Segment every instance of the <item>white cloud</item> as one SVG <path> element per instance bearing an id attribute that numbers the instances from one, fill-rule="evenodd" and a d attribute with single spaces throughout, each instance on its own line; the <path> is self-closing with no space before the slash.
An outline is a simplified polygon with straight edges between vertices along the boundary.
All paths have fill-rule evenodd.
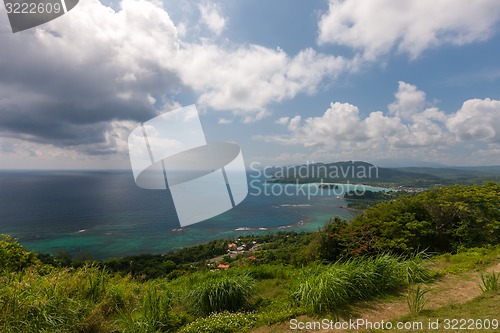
<path id="1" fill-rule="evenodd" d="M 277 124 L 282 125 L 286 125 L 288 124 L 290 119 L 288 118 L 290 117 L 283 117 L 279 118 L 276 122 Z"/>
<path id="2" fill-rule="evenodd" d="M 335 102 L 320 117 L 310 117 L 303 119 L 299 115 L 293 118 L 285 117 L 278 120 L 279 125 L 287 125 L 289 135 L 256 136 L 255 139 L 287 145 L 298 145 L 306 147 L 314 147 L 314 155 L 346 157 L 355 153 L 361 158 L 376 158 L 407 155 L 413 158 L 436 157 L 452 148 L 462 147 L 461 141 L 469 141 L 472 146 L 467 148 L 467 152 L 487 145 L 497 145 L 500 141 L 500 101 L 488 99 L 474 99 L 466 101 L 456 113 L 447 114 L 433 106 L 425 108 L 429 102 L 425 100 L 425 94 L 415 86 L 404 82 L 399 82 L 398 90 L 395 95 L 396 101 L 388 105 L 388 112 L 377 111 L 369 113 L 366 117 L 362 117 L 358 108 L 352 104 Z"/>
<path id="3" fill-rule="evenodd" d="M 301 117 L 302 116 L 298 115 L 290 119 L 288 126 L 289 130 L 293 130 L 292 131 L 297 129 L 301 121 Z"/>
<path id="4" fill-rule="evenodd" d="M 199 9 L 201 16 L 202 21 L 215 35 L 219 36 L 223 31 L 226 25 L 226 19 L 220 14 L 220 10 L 216 4 L 212 3 L 205 3 L 199 5 Z"/>
<path id="5" fill-rule="evenodd" d="M 79 3 L 77 8 L 66 15 L 34 29 L 17 34 L 5 33 L 0 35 L 0 136 L 77 151 L 83 154 L 105 154 L 123 150 L 111 134 L 116 121 L 142 122 L 179 105 L 174 99 L 179 92 L 186 91 L 194 92 L 201 109 L 223 110 L 248 122 L 261 119 L 269 114 L 268 104 L 291 99 L 300 93 L 315 94 L 324 81 L 351 69 L 351 63 L 343 58 L 318 53 L 311 49 L 305 49 L 293 57 L 282 51 L 254 45 L 215 44 L 209 41 L 183 41 L 178 29 L 160 3 L 143 0 L 122 0 L 117 12 L 95 0 L 87 0 Z M 206 15 L 207 23 L 217 32 L 224 28 L 212 4 L 199 7 Z M 9 31 L 7 16 L 0 14 L 0 31 Z M 222 117 L 219 123 L 225 123 L 230 118 Z"/>
<path id="6" fill-rule="evenodd" d="M 346 103 L 332 103 L 331 107 L 320 117 L 311 117 L 289 129 L 290 134 L 286 136 L 265 136 L 256 139 L 288 145 L 300 145 L 314 148 L 304 159 L 320 161 L 350 159 L 410 158 L 414 160 L 447 162 L 453 164 L 488 164 L 500 162 L 495 152 L 499 151 L 500 115 L 500 101 L 488 99 L 473 99 L 465 102 L 459 111 L 448 115 L 433 106 L 423 110 L 410 107 L 415 113 L 405 113 L 409 117 L 405 120 L 388 111 L 385 115 L 382 111 L 372 112 L 366 117 L 362 118 L 357 107 Z M 421 95 L 417 89 L 410 88 L 408 84 L 399 86 L 412 91 L 417 95 Z"/>
<path id="7" fill-rule="evenodd" d="M 233 120 L 231 119 L 229 119 L 221 117 L 218 120 L 218 124 L 229 124 L 233 123 Z"/>
<path id="8" fill-rule="evenodd" d="M 184 84 L 193 88 L 199 95 L 198 101 L 201 105 L 220 110 L 230 110 L 235 114 L 241 116 L 247 122 L 258 120 L 268 115 L 267 105 L 271 103 L 290 99 L 301 93 L 314 94 L 325 78 L 332 78 L 349 69 L 350 64 L 344 58 L 324 55 L 310 49 L 305 49 L 295 56 L 290 58 L 282 49 L 275 50 L 256 45 L 244 46 L 233 49 L 224 49 L 214 44 L 206 43 L 186 45 L 185 49 L 179 54 L 179 73 Z"/>
<path id="9" fill-rule="evenodd" d="M 464 102 L 460 110 L 455 114 L 449 118 L 446 124 L 448 129 L 455 134 L 458 139 L 463 141 L 478 140 L 489 142 L 500 142 L 500 101 L 487 98 L 485 99 L 474 99 Z"/>
<path id="10" fill-rule="evenodd" d="M 426 96 L 424 92 L 417 90 L 416 86 L 406 83 L 402 81 L 399 81 L 398 91 L 395 95 L 396 101 L 392 103 L 388 106 L 389 111 L 395 115 L 402 118 L 406 119 L 419 112 L 423 111 L 425 106 Z"/>
<path id="11" fill-rule="evenodd" d="M 491 36 L 497 23 L 500 19 L 500 8 L 498 0 L 482 0 L 478 1 L 464 0 L 424 0 L 412 1 L 390 0 L 330 0 L 328 12 L 321 17 L 319 24 L 318 44 L 325 44 L 329 43 L 347 46 L 362 52 L 365 59 L 373 60 L 395 48 L 399 51 L 408 53 L 411 58 L 416 58 L 426 49 L 446 44 L 461 45 L 484 40 Z"/>

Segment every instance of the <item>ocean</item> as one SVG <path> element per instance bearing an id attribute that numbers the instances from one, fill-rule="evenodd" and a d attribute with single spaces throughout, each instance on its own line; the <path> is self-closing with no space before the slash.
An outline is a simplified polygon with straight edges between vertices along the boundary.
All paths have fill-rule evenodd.
<path id="1" fill-rule="evenodd" d="M 229 239 L 248 234 L 264 234 L 282 230 L 305 231 L 316 231 L 332 217 L 352 218 L 356 213 L 343 207 L 348 203 L 341 197 L 348 187 L 344 186 L 337 189 L 319 189 L 317 185 L 274 184 L 266 183 L 264 178 L 249 174 L 249 194 L 241 204 L 222 214 L 202 222 L 181 228 L 170 196 L 166 190 L 145 190 L 136 186 L 131 171 L 0 171 L 0 233 L 13 236 L 26 248 L 37 252 L 55 254 L 70 254 L 73 258 L 90 259 L 100 259 L 142 254 L 158 254 L 218 239 Z"/>

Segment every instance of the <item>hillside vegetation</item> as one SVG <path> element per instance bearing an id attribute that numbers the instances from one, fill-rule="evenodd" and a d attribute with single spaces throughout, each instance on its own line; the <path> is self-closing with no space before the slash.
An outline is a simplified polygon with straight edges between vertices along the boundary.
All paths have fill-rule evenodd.
<path id="1" fill-rule="evenodd" d="M 500 184 L 490 182 L 482 185 L 454 185 L 447 187 L 437 187 L 422 193 L 400 197 L 398 199 L 382 202 L 370 208 L 350 222 L 336 218 L 331 220 L 321 233 L 319 251 L 321 258 L 332 260 L 345 256 L 380 253 L 384 252 L 399 253 L 410 253 L 423 250 L 433 253 L 455 252 L 462 248 L 469 248 L 500 243 Z"/>
<path id="2" fill-rule="evenodd" d="M 398 186 L 422 188 L 427 188 L 437 185 L 450 185 L 458 183 L 463 184 L 478 184 L 487 181 L 500 181 L 500 167 L 467 167 L 445 168 L 416 167 L 396 168 L 379 167 L 367 162 L 359 161 L 341 161 L 343 162 L 325 163 L 319 163 L 282 167 L 271 168 L 265 173 L 273 175 L 272 182 L 283 183 L 347 183 L 356 184 L 360 183 L 372 185 L 391 186 Z"/>
<path id="3" fill-rule="evenodd" d="M 28 251 L 13 239 L 5 235 L 0 241 L 0 332 L 232 332 L 247 331 L 261 326 L 268 327 L 302 316 L 330 318 L 334 320 L 352 304 L 399 294 L 410 286 L 412 290 L 445 274 L 481 269 L 498 259 L 500 250 L 500 185 L 494 182 L 480 185 L 441 187 L 417 194 L 404 196 L 375 205 L 350 222 L 335 218 L 317 233 L 280 233 L 257 237 L 248 236 L 230 241 L 248 245 L 259 244 L 254 250 L 239 253 L 236 257 L 222 256 L 222 263 L 229 265 L 229 269 L 220 269 L 208 260 L 226 254 L 228 241 L 217 241 L 162 256 L 141 256 L 103 261 L 72 262 L 67 258 L 57 258 Z M 498 274 L 483 274 L 484 299 L 477 302 L 497 299 Z M 434 317 L 443 312 L 433 312 Z"/>

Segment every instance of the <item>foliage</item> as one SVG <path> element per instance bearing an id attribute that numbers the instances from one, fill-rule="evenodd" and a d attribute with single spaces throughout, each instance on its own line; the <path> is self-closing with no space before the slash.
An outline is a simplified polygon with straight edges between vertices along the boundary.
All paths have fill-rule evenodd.
<path id="1" fill-rule="evenodd" d="M 476 270 L 480 270 L 495 261 L 500 254 L 500 246 L 486 246 L 481 248 L 461 249 L 460 248 L 456 254 L 447 253 L 435 256 L 431 260 L 435 263 L 433 268 L 439 275 L 448 274 L 455 274 L 467 271 Z"/>
<path id="2" fill-rule="evenodd" d="M 84 266 L 76 269 L 70 268 L 59 268 L 45 269 L 31 252 L 26 251 L 11 238 L 4 238 L 0 255 L 0 261 L 10 263 L 0 273 L 0 331 L 5 332 L 128 332 L 148 332 L 167 331 L 180 326 L 182 322 L 170 310 L 172 301 L 168 293 L 153 284 L 140 283 L 127 276 L 114 275 L 95 264 Z"/>
<path id="3" fill-rule="evenodd" d="M 280 232 L 255 238 L 262 245 L 254 253 L 257 259 L 253 261 L 253 265 L 270 264 L 274 265 L 279 264 L 292 264 L 296 266 L 302 266 L 316 259 L 316 255 L 317 247 L 314 241 L 315 237 L 314 233 L 294 232 Z"/>
<path id="4" fill-rule="evenodd" d="M 237 240 L 233 239 L 227 240 L 219 240 L 171 252 L 161 255 L 153 255 L 147 254 L 96 261 L 84 262 L 73 261 L 66 255 L 56 257 L 46 254 L 38 254 L 38 258 L 44 263 L 56 267 L 67 267 L 80 268 L 90 263 L 105 268 L 111 272 L 117 272 L 123 275 L 129 274 L 136 278 L 143 280 L 162 278 L 174 279 L 206 267 L 205 261 L 221 255 L 227 254 L 228 244 L 236 242 L 241 245 L 245 245 L 249 249 L 256 243 L 262 246 L 254 253 L 257 259 L 253 262 L 254 266 L 265 264 L 292 264 L 300 266 L 315 260 L 317 247 L 314 233 L 296 232 L 279 232 L 262 235 L 250 235 L 240 236 Z M 237 259 L 227 259 L 227 262 L 232 262 Z"/>
<path id="5" fill-rule="evenodd" d="M 385 201 L 394 199 L 401 196 L 406 193 L 403 191 L 374 191 L 366 190 L 361 193 L 354 191 L 349 191 L 344 194 L 344 198 L 348 203 L 348 208 L 359 209 L 365 209 L 378 203 Z"/>
<path id="6" fill-rule="evenodd" d="M 191 263 L 202 262 L 206 260 L 227 253 L 227 241 L 222 240 L 218 240 L 207 243 L 160 255 L 152 255 L 146 254 L 135 256 L 130 256 L 122 258 L 117 258 L 101 261 L 101 265 L 105 266 L 112 271 L 127 274 L 131 274 L 135 277 L 142 277 L 148 279 L 163 277 L 175 278 L 180 275 L 182 275 L 186 272 L 193 271 Z"/>
<path id="7" fill-rule="evenodd" d="M 319 253 L 322 259 L 335 260 L 343 256 L 353 256 L 386 252 L 401 253 L 410 253 L 424 249 L 436 253 L 455 252 L 461 249 L 500 243 L 500 184 L 490 182 L 482 185 L 438 187 L 412 196 L 404 196 L 394 200 L 380 203 L 368 209 L 362 214 L 349 223 L 338 219 L 331 220 L 319 235 Z"/>
<path id="8" fill-rule="evenodd" d="M 89 281 L 102 281 L 102 273 L 94 267 L 87 267 L 74 271 L 67 269 L 61 269 L 46 275 L 41 275 L 33 268 L 28 269 L 23 273 L 10 273 L 1 277 L 0 306 L 0 330 L 8 332 L 37 332 L 48 331 L 52 332 L 87 331 L 91 330 L 98 332 L 109 329 L 114 326 L 111 320 L 106 319 L 120 311 L 126 310 L 128 305 L 132 303 L 132 298 L 123 285 L 129 281 L 120 280 L 113 280 L 113 288 L 103 289 Z"/>
<path id="9" fill-rule="evenodd" d="M 218 274 L 209 275 L 203 280 L 191 286 L 191 290 L 188 294 L 186 298 L 190 311 L 198 315 L 208 315 L 214 312 L 219 312 L 228 311 L 232 312 L 240 310 L 246 306 L 254 289 L 255 283 L 253 279 L 247 275 L 238 275 L 221 272 L 217 272 Z"/>
<path id="10" fill-rule="evenodd" d="M 287 279 L 291 272 L 290 268 L 284 265 L 280 264 L 273 265 L 269 264 L 262 264 L 260 265 L 252 265 L 247 267 L 235 268 L 234 271 L 241 272 L 241 274 L 245 274 L 257 280 L 274 279 Z"/>
<path id="11" fill-rule="evenodd" d="M 500 185 L 493 183 L 480 185 L 440 188 L 378 204 L 350 222 L 335 218 L 318 233 L 283 232 L 258 236 L 242 236 L 237 240 L 222 240 L 162 255 L 146 255 L 92 262 L 72 262 L 66 257 L 57 258 L 45 255 L 37 255 L 24 249 L 12 238 L 4 235 L 0 241 L 0 332 L 146 332 L 227 332 L 242 331 L 265 324 L 271 324 L 310 313 L 318 314 L 342 309 L 351 302 L 371 298 L 397 290 L 404 286 L 427 281 L 430 273 L 425 267 L 430 265 L 440 273 L 482 269 L 498 258 L 500 248 L 488 245 L 500 243 Z M 209 271 L 206 260 L 227 253 L 227 243 L 236 242 L 250 247 L 256 242 L 259 246 L 251 251 L 252 261 L 248 252 L 231 259 L 231 267 L 226 271 Z M 419 310 L 423 307 L 425 290 L 410 290 L 407 300 L 411 308 Z M 481 287 L 484 291 L 497 289 L 500 273 L 483 274 Z M 431 261 L 418 251 L 427 249 L 433 252 L 454 252 L 437 256 Z M 497 292 L 488 292 L 481 296 L 485 301 L 489 296 L 498 300 Z"/>
<path id="12" fill-rule="evenodd" d="M 34 253 L 30 251 L 25 250 L 16 240 L 7 235 L 1 235 L 0 242 L 0 273 L 6 274 L 12 272 L 20 272 L 29 267 L 33 265 L 38 265 L 40 262 Z"/>
<path id="13" fill-rule="evenodd" d="M 182 333 L 230 333 L 240 331 L 251 328 L 255 326 L 258 318 L 257 314 L 249 313 L 239 313 L 221 312 L 219 313 L 214 313 L 207 317 L 198 319 L 182 328 L 179 332 Z"/>

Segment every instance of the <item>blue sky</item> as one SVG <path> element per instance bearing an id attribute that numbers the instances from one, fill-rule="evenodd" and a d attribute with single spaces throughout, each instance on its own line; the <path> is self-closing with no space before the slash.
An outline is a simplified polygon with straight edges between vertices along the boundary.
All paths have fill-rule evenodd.
<path id="1" fill-rule="evenodd" d="M 4 7 L 0 9 L 0 168 L 129 168 L 127 137 L 136 126 L 160 113 L 191 104 L 197 104 L 207 139 L 211 141 L 232 141 L 240 144 L 247 164 L 258 162 L 264 165 L 346 160 L 363 160 L 386 164 L 391 161 L 408 164 L 500 165 L 500 5 L 498 1 L 439 0 L 427 1 L 375 0 L 316 1 L 296 0 L 252 1 L 159 1 L 131 0 L 104 2 L 81 0 L 77 7 L 62 17 L 39 27 L 15 34 L 11 33 Z"/>

